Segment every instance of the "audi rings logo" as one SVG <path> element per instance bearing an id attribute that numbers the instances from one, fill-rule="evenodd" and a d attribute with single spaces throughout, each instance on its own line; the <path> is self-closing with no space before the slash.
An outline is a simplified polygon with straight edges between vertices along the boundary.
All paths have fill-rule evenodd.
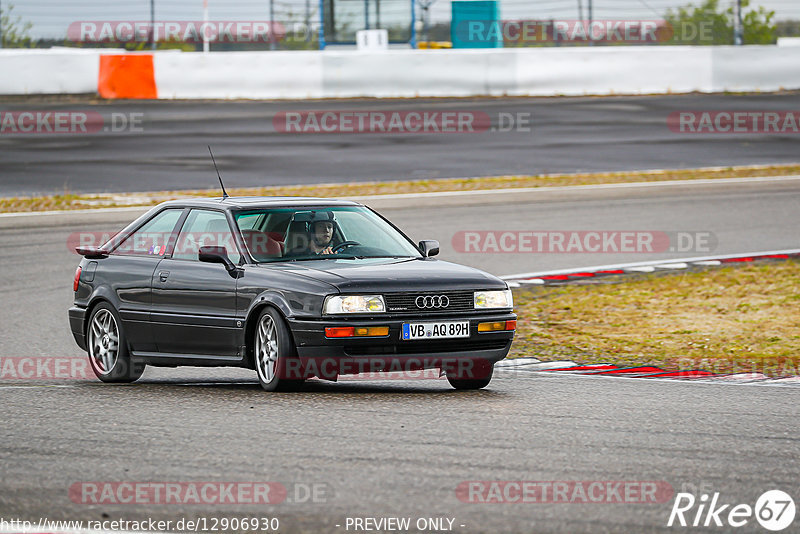
<path id="1" fill-rule="evenodd" d="M 415 301 L 416 306 L 421 309 L 437 309 L 449 307 L 449 298 L 445 295 L 429 295 L 427 296 L 418 296 Z"/>

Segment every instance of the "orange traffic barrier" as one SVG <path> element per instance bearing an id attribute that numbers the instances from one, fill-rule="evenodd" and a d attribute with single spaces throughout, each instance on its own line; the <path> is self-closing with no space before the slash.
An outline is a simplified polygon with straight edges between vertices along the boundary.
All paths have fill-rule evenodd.
<path id="1" fill-rule="evenodd" d="M 153 54 L 126 54 L 124 55 L 101 55 L 98 85 L 98 92 L 101 97 L 112 99 L 157 99 L 157 90 L 154 73 Z"/>

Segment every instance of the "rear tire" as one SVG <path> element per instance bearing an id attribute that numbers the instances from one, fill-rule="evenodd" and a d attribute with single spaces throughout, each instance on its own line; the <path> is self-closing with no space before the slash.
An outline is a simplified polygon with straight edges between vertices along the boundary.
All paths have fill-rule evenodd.
<path id="1" fill-rule="evenodd" d="M 97 378 L 106 383 L 127 383 L 134 382 L 142 376 L 146 365 L 141 362 L 137 362 L 131 357 L 128 349 L 127 342 L 118 313 L 110 304 L 103 302 L 94 308 L 89 320 L 86 334 L 87 350 L 91 367 Z"/>
<path id="2" fill-rule="evenodd" d="M 292 391 L 300 387 L 304 381 L 303 378 L 292 378 L 292 376 L 300 376 L 301 371 L 293 339 L 283 318 L 279 312 L 273 308 L 267 307 L 259 314 L 253 334 L 253 361 L 262 388 L 266 391 Z"/>

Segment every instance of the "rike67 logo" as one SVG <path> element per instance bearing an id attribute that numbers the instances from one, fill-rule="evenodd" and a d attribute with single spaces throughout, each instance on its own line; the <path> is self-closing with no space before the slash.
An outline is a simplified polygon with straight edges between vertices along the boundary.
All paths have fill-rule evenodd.
<path id="1" fill-rule="evenodd" d="M 676 526 L 687 527 L 732 527 L 737 528 L 749 524 L 753 518 L 764 528 L 770 531 L 782 531 L 794 522 L 796 510 L 794 501 L 788 494 L 780 490 L 771 490 L 764 493 L 757 499 L 754 507 L 744 503 L 734 505 L 720 502 L 720 492 L 715 492 L 710 499 L 708 494 L 702 494 L 698 500 L 692 493 L 677 493 L 667 524 L 668 527 Z"/>

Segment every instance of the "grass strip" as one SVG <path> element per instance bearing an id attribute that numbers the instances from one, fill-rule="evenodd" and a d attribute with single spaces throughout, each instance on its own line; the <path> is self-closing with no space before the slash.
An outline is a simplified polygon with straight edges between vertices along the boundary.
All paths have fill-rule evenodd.
<path id="1" fill-rule="evenodd" d="M 431 179 L 403 181 L 392 181 L 236 188 L 227 190 L 233 196 L 300 196 L 323 197 L 355 197 L 410 193 L 511 189 L 520 188 L 662 181 L 795 175 L 800 174 L 800 164 L 786 165 L 746 166 L 739 167 L 591 173 L 525 175 L 488 177 Z M 119 207 L 150 206 L 164 201 L 190 197 L 215 197 L 220 195 L 219 189 L 212 189 L 134 193 L 75 194 L 68 191 L 57 195 L 0 198 L 0 212 L 25 212 Z"/>
<path id="2" fill-rule="evenodd" d="M 738 372 L 760 372 L 773 377 L 800 374 L 800 262 L 789 260 L 666 274 L 639 275 L 607 282 L 573 284 L 517 290 L 515 305 L 519 316 L 517 336 L 510 357 L 532 356 L 545 360 L 570 359 L 579 363 L 609 363 L 621 366 L 656 365 L 671 370 L 703 369 L 717 373 Z"/>

